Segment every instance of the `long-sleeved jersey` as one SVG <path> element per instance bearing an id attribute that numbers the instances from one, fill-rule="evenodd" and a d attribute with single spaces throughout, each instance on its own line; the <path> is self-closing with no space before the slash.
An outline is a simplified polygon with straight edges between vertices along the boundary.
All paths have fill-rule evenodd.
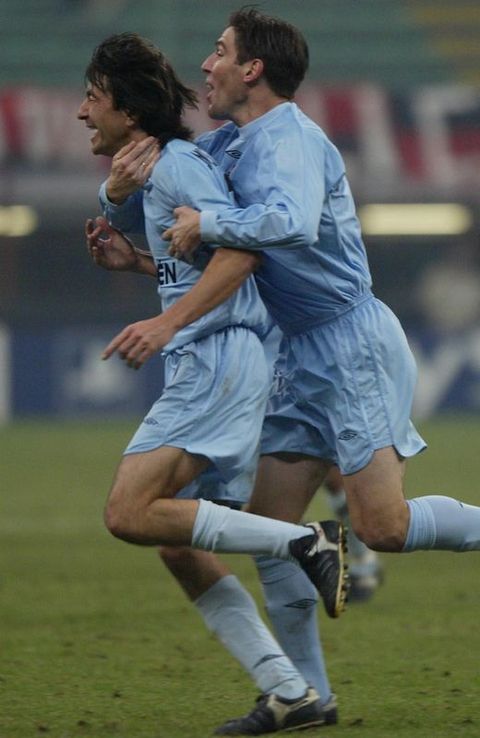
<path id="1" fill-rule="evenodd" d="M 259 118 L 239 128 L 230 123 L 199 137 L 196 142 L 219 163 L 235 195 L 237 206 L 230 205 L 222 211 L 204 207 L 201 214 L 201 240 L 226 246 L 262 250 L 262 264 L 256 275 L 259 290 L 273 318 L 287 335 L 303 332 L 341 314 L 370 294 L 371 280 L 366 253 L 343 161 L 338 151 L 322 130 L 293 103 L 282 103 Z"/>
<path id="2" fill-rule="evenodd" d="M 162 233 L 174 223 L 173 210 L 182 204 L 198 209 L 221 210 L 233 204 L 223 175 L 215 161 L 206 153 L 190 142 L 176 139 L 171 141 L 164 147 L 149 179 L 144 187 L 120 205 L 114 205 L 107 199 L 105 183 L 100 187 L 100 200 L 105 216 L 113 226 L 126 233 L 141 233 L 145 234 L 157 268 L 158 293 L 164 310 L 190 290 L 201 276 L 203 267 L 213 251 L 204 245 L 193 265 L 169 257 L 168 250 L 170 244 L 162 239 Z M 179 331 L 164 350 L 170 351 L 189 342 L 231 326 L 243 326 L 254 330 L 261 338 L 268 332 L 271 322 L 259 294 L 253 277 L 249 277 L 229 299 L 207 314 Z"/>

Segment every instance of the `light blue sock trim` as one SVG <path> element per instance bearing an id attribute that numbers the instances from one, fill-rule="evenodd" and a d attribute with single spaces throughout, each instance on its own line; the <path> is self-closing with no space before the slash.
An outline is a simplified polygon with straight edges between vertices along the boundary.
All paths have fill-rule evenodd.
<path id="1" fill-rule="evenodd" d="M 433 548 L 436 537 L 435 517 L 432 510 L 425 497 L 406 500 L 410 511 L 410 517 L 406 540 L 404 545 L 403 552 L 410 552 L 416 550 L 424 550 Z"/>
<path id="2" fill-rule="evenodd" d="M 430 495 L 407 501 L 410 511 L 410 522 L 406 542 L 403 550 L 407 552 L 422 549 L 448 550 L 460 552 L 472 550 L 480 550 L 480 508 L 459 501 L 449 497 L 437 495 Z"/>
<path id="3" fill-rule="evenodd" d="M 307 683 L 275 640 L 259 615 L 255 602 L 234 575 L 227 575 L 218 581 L 196 600 L 195 604 L 209 630 L 213 632 L 227 649 L 242 665 L 250 675 L 262 693 L 274 693 L 283 698 L 290 699 L 298 699 L 306 692 Z"/>

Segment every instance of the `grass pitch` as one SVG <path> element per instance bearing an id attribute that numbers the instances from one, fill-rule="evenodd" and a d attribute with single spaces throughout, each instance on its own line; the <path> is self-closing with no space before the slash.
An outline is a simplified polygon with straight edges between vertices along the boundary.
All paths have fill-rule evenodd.
<path id="1" fill-rule="evenodd" d="M 198 616 L 152 551 L 115 541 L 102 527 L 102 508 L 117 460 L 136 423 L 116 424 L 71 424 L 17 423 L 0 430 L 0 498 L 0 738 L 78 738 L 206 738 L 221 721 L 251 709 L 257 691 L 246 675 L 207 631 Z M 350 607 L 339 621 L 331 621 L 320 611 L 320 624 L 330 678 L 339 700 L 340 724 L 308 732 L 323 738 L 477 738 L 480 734 L 480 632 L 479 553 L 459 554 L 438 552 L 383 556 L 387 582 L 370 603 Z M 443 492 L 480 506 L 479 419 L 449 419 L 423 425 L 422 430 L 431 447 L 408 465 L 407 496 Z M 225 557 L 260 602 L 256 572 L 246 556 Z M 323 497 L 320 493 L 311 515 L 325 515 Z"/>

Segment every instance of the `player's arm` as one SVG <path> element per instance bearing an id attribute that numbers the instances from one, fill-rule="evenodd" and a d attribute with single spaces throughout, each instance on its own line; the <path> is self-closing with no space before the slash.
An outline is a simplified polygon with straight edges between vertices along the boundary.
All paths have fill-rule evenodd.
<path id="1" fill-rule="evenodd" d="M 164 348 L 179 330 L 205 315 L 230 297 L 258 266 L 260 259 L 258 255 L 245 251 L 219 248 L 215 253 L 196 284 L 181 298 L 163 313 L 152 318 L 129 325 L 113 339 L 102 354 L 102 359 L 107 359 L 116 351 L 131 368 L 138 369 L 154 354 Z"/>
<path id="2" fill-rule="evenodd" d="M 105 193 L 110 203 L 120 205 L 126 201 L 128 197 L 143 187 L 150 176 L 159 157 L 160 151 L 158 140 L 153 135 L 139 141 L 132 141 L 122 148 L 113 156 L 110 173 L 105 185 Z"/>
<path id="3" fill-rule="evenodd" d="M 102 356 L 107 360 L 115 351 L 133 368 L 139 369 L 152 355 L 166 346 L 177 332 L 187 325 L 202 317 L 229 298 L 258 265 L 259 255 L 239 250 L 216 249 L 213 256 L 192 288 L 161 315 L 128 326 L 116 336 L 106 348 Z M 162 171 L 163 180 L 157 172 L 152 181 L 153 187 L 151 196 L 156 205 L 152 210 L 152 225 L 161 235 L 165 214 L 165 200 L 178 202 L 185 201 L 195 208 L 201 209 L 207 205 L 218 210 L 229 205 L 230 201 L 220 170 L 210 159 L 189 151 L 171 162 L 168 170 Z"/>
<path id="4" fill-rule="evenodd" d="M 260 153 L 251 177 L 258 180 L 258 190 L 264 198 L 263 202 L 255 203 L 245 208 L 231 207 L 216 211 L 208 207 L 198 212 L 186 207 L 176 208 L 176 223 L 164 233 L 164 238 L 172 242 L 172 251 L 184 257 L 192 252 L 200 241 L 211 242 L 230 248 L 241 248 L 251 250 L 262 250 L 275 247 L 302 247 L 310 245 L 317 240 L 320 220 L 325 196 L 324 153 L 319 141 L 315 139 L 307 151 L 304 139 L 298 142 L 285 141 L 283 146 L 279 145 L 273 150 Z"/>
<path id="5" fill-rule="evenodd" d="M 99 198 L 103 213 L 109 222 L 116 228 L 125 233 L 144 233 L 145 229 L 143 205 L 143 188 L 152 173 L 159 156 L 159 148 L 157 140 L 151 136 L 138 142 L 131 142 L 119 150 L 112 159 L 109 177 L 100 187 Z"/>

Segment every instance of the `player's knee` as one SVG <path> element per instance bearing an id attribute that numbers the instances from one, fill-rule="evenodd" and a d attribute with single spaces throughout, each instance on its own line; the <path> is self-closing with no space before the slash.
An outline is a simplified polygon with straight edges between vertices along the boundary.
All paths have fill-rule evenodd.
<path id="1" fill-rule="evenodd" d="M 366 546 L 372 550 L 380 552 L 400 552 L 403 548 L 405 537 L 405 530 L 403 524 L 397 521 L 380 522 L 378 521 L 368 521 L 354 527 L 354 531 L 356 535 Z"/>
<path id="2" fill-rule="evenodd" d="M 104 512 L 104 522 L 106 527 L 113 536 L 122 540 L 131 541 L 135 539 L 135 532 L 133 524 L 133 517 L 125 507 L 117 501 L 110 499 L 107 503 Z"/>

